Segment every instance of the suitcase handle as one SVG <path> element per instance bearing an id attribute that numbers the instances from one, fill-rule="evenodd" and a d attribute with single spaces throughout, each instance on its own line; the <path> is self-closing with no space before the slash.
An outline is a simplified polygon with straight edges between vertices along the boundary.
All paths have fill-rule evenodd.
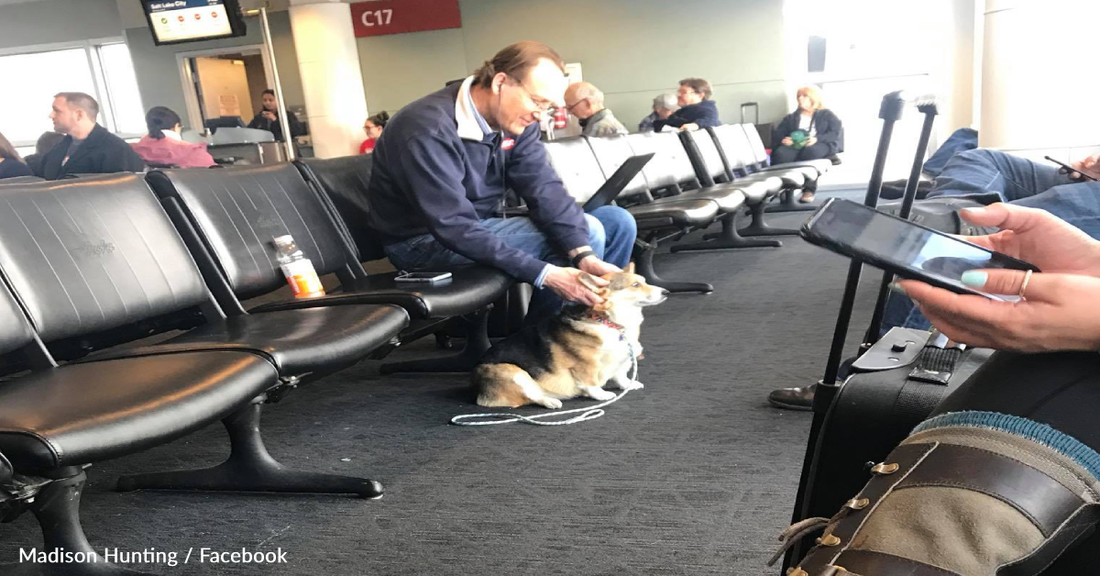
<path id="1" fill-rule="evenodd" d="M 751 123 L 755 125 L 759 123 L 759 104 L 756 102 L 745 102 L 747 103 L 742 103 L 740 107 L 741 121 L 742 125 L 746 123 L 746 115 L 745 113 L 746 109 L 751 107 L 754 111 L 754 121 Z"/>

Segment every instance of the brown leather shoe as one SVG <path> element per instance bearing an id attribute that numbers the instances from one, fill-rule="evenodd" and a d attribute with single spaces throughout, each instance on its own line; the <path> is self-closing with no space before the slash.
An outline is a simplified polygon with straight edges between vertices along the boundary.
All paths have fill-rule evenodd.
<path id="1" fill-rule="evenodd" d="M 768 397 L 768 402 L 777 407 L 786 409 L 807 411 L 812 410 L 814 396 L 816 389 L 816 384 L 806 387 L 797 387 L 777 389 L 771 392 Z"/>

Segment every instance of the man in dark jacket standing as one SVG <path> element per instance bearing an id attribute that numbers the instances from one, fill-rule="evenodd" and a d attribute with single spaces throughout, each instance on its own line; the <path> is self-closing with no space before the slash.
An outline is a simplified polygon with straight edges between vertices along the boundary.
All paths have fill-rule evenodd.
<path id="1" fill-rule="evenodd" d="M 582 271 L 595 276 L 617 271 L 628 263 L 637 232 L 632 216 L 621 208 L 606 205 L 586 215 L 567 191 L 549 163 L 539 132 L 539 121 L 553 106 L 561 106 L 566 85 L 563 62 L 554 50 L 538 42 L 522 42 L 506 47 L 472 75 L 412 103 L 393 116 L 376 144 L 368 196 L 371 228 L 381 236 L 389 259 L 398 268 L 429 270 L 436 267 L 473 262 L 495 267 L 539 288 L 529 308 L 528 322 L 556 313 L 564 299 L 592 306 L 602 300 L 581 278 Z M 530 217 L 499 218 L 497 213 L 509 188 L 527 202 Z"/>
<path id="2" fill-rule="evenodd" d="M 682 130 L 692 130 L 709 127 L 715 127 L 721 125 L 716 104 L 711 98 L 713 94 L 711 83 L 701 78 L 687 78 L 680 81 L 677 93 L 677 102 L 680 108 L 671 114 L 667 119 L 653 121 L 654 131 L 661 132 L 666 126 Z"/>
<path id="3" fill-rule="evenodd" d="M 55 131 L 67 134 L 60 142 L 44 155 L 37 167 L 36 175 L 49 180 L 56 180 L 67 174 L 92 173 L 141 172 L 145 167 L 143 160 L 125 142 L 96 123 L 99 110 L 99 104 L 88 94 L 77 92 L 64 92 L 56 95 L 49 118 L 53 121 Z"/>

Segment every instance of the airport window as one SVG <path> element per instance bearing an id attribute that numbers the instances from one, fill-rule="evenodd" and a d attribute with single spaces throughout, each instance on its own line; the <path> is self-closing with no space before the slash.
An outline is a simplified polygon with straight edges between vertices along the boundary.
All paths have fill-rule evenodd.
<path id="1" fill-rule="evenodd" d="M 4 133 L 22 152 L 33 145 L 39 135 L 52 129 L 52 124 L 48 117 L 53 96 L 58 92 L 69 91 L 85 92 L 96 98 L 102 108 L 98 122 L 109 130 L 124 136 L 137 136 L 144 132 L 144 112 L 128 48 L 124 42 L 86 43 L 76 46 L 4 55 L 0 55 L 0 77 L 20 79 L 20 90 L 0 91 L 0 109 L 10 112 L 5 118 Z"/>
<path id="2" fill-rule="evenodd" d="M 124 134 L 140 134 L 146 131 L 143 106 L 128 46 L 122 42 L 97 46 L 102 67 L 106 90 L 115 125 L 115 131 Z"/>

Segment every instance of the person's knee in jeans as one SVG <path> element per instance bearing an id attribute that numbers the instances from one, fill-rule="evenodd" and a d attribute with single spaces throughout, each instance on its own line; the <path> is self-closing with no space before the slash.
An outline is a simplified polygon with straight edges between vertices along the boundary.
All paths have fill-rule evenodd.
<path id="1" fill-rule="evenodd" d="M 798 151 L 791 147 L 790 146 L 780 145 L 773 150 L 771 156 L 771 164 L 774 165 L 793 162 L 797 157 Z"/>
<path id="2" fill-rule="evenodd" d="M 616 206 L 603 206 L 586 215 L 589 226 L 589 236 L 590 244 L 601 259 L 620 268 L 624 267 L 629 263 L 637 233 L 636 223 L 632 215 L 626 210 Z M 597 241 L 601 247 L 597 249 Z"/>
<path id="3" fill-rule="evenodd" d="M 604 258 L 606 243 L 606 232 L 603 223 L 597 218 L 591 214 L 585 214 L 585 218 L 588 226 L 588 244 L 600 259 Z"/>

